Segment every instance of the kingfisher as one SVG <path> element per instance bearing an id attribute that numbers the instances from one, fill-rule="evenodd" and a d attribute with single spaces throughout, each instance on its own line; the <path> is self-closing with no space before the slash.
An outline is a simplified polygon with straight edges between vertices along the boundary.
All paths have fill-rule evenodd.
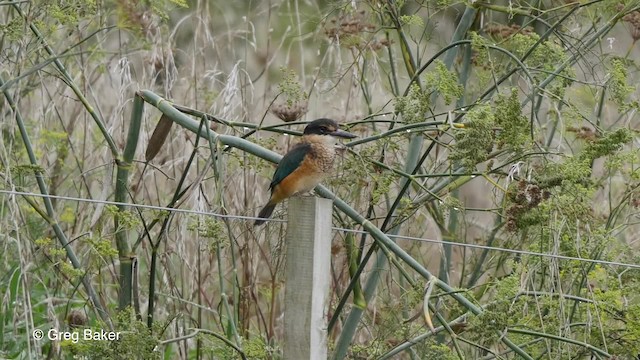
<path id="1" fill-rule="evenodd" d="M 292 147 L 290 151 L 286 153 L 279 163 L 276 169 L 269 187 L 271 194 L 269 201 L 258 214 L 259 219 L 255 220 L 254 227 L 263 224 L 272 214 L 277 204 L 294 195 L 303 194 L 312 190 L 331 173 L 336 156 L 337 142 L 338 138 L 355 139 L 356 135 L 339 129 L 338 123 L 332 119 L 322 118 L 310 122 L 304 129 L 302 141 Z"/>

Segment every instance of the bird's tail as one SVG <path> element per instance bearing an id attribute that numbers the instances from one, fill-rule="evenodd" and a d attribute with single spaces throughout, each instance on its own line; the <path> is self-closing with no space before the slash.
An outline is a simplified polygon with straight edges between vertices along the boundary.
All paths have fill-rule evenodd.
<path id="1" fill-rule="evenodd" d="M 276 202 L 272 203 L 270 202 L 259 212 L 258 217 L 261 219 L 257 219 L 254 223 L 254 226 L 258 226 L 264 224 L 267 218 L 271 216 L 277 204 Z"/>

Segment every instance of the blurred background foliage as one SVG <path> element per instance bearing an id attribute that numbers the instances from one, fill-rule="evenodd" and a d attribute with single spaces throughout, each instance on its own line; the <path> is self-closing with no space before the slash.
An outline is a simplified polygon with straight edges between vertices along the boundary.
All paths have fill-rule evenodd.
<path id="1" fill-rule="evenodd" d="M 0 2 L 0 192 L 0 358 L 281 359 L 285 222 L 274 221 L 261 228 L 252 227 L 252 217 L 266 200 L 273 164 L 242 151 L 202 140 L 181 127 L 165 125 L 166 141 L 152 140 L 161 113 L 133 96 L 146 88 L 173 102 L 200 122 L 206 112 L 212 131 L 241 137 L 283 155 L 308 120 L 329 116 L 359 136 L 340 159 L 335 176 L 325 184 L 361 214 L 394 239 L 421 265 L 484 311 L 476 317 L 469 304 L 459 302 L 366 235 L 359 225 L 335 210 L 329 343 L 334 359 L 634 358 L 640 354 L 639 158 L 638 145 L 640 2 L 636 0 L 401 1 L 5 0 Z M 118 342 L 33 341 L 33 329 L 68 331 L 84 327 L 121 330 L 126 336 Z M 274 216 L 283 220 L 284 206 Z"/>

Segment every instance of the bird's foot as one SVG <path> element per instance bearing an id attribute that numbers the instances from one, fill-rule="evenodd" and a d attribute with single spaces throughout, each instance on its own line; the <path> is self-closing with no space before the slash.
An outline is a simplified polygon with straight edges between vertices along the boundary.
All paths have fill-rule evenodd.
<path id="1" fill-rule="evenodd" d="M 313 197 L 315 196 L 313 191 L 309 191 L 307 192 L 299 193 L 294 196 L 298 197 Z"/>

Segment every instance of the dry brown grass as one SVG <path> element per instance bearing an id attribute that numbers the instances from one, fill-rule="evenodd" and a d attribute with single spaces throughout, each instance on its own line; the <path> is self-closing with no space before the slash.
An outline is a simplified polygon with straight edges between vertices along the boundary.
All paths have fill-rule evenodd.
<path id="1" fill-rule="evenodd" d="M 78 14 L 82 20 L 58 19 L 54 10 L 21 5 L 41 31 L 106 127 L 119 151 L 124 149 L 131 120 L 131 100 L 138 89 L 150 89 L 174 103 L 208 113 L 228 123 L 216 123 L 217 132 L 246 138 L 283 155 L 296 140 L 271 129 L 252 132 L 254 128 L 328 116 L 348 125 L 363 139 L 389 130 L 391 120 L 399 128 L 406 117 L 394 113 L 394 103 L 411 81 L 401 53 L 400 39 L 390 20 L 381 25 L 379 2 L 320 4 L 297 1 L 252 3 L 193 1 L 187 10 L 171 7 L 166 19 L 133 1 L 119 0 L 92 12 Z M 633 70 L 636 10 L 621 18 L 623 22 L 606 34 L 616 41 L 587 49 L 576 49 L 590 33 L 579 21 L 586 15 L 578 12 L 554 39 L 570 54 L 584 53 L 573 68 L 576 81 L 567 88 L 562 102 L 545 92 L 533 121 L 538 153 L 522 159 L 499 154 L 479 166 L 464 185 L 452 186 L 450 172 L 459 166 L 447 157 L 459 129 L 448 128 L 448 116 L 462 116 L 478 95 L 494 83 L 508 63 L 493 52 L 491 60 L 474 68 L 464 88 L 463 110 L 436 98 L 424 120 L 442 123 L 360 144 L 344 155 L 328 187 L 380 227 L 401 187 L 412 140 L 418 133 L 424 140 L 419 156 L 435 141 L 397 212 L 401 235 L 543 252 L 559 252 L 610 261 L 634 262 L 627 249 L 637 248 L 637 177 L 637 160 L 631 152 L 623 157 L 610 157 L 621 164 L 610 172 L 598 159 L 593 166 L 593 204 L 587 225 L 567 223 L 571 211 L 547 209 L 556 216 L 548 224 L 519 232 L 522 222 L 501 228 L 507 216 L 510 165 L 526 162 L 518 176 L 523 180 L 541 173 L 549 162 L 561 163 L 602 137 L 602 132 L 620 127 L 636 130 L 632 144 L 637 143 L 637 113 L 601 95 L 609 80 L 608 57 L 624 56 Z M 256 358 L 277 358 L 282 331 L 283 255 L 285 224 L 274 222 L 263 228 L 254 228 L 250 219 L 216 218 L 209 213 L 252 217 L 265 202 L 272 164 L 234 148 L 213 157 L 208 143 L 175 124 L 154 159 L 145 165 L 145 150 L 161 113 L 147 104 L 128 189 L 130 203 L 166 207 L 184 175 L 187 188 L 177 207 L 197 213 L 173 213 L 164 233 L 159 223 L 147 233 L 145 227 L 165 214 L 132 208 L 127 217 L 131 254 L 138 262 L 136 313 L 146 322 L 152 243 L 159 242 L 154 319 L 165 328 L 154 333 L 159 340 L 170 340 L 191 334 L 194 327 L 208 330 L 262 351 Z M 116 160 L 89 112 L 52 65 L 32 69 L 50 58 L 16 12 L 0 3 L 2 81 L 20 79 L 7 89 L 16 100 L 51 195 L 97 200 L 93 202 L 53 199 L 56 218 L 104 305 L 113 316 L 116 312 L 119 256 L 114 254 L 113 208 L 99 202 L 114 199 Z M 94 325 L 97 317 L 57 241 L 55 234 L 34 208 L 43 208 L 42 199 L 1 193 L 0 212 L 3 277 L 4 342 L 0 357 L 17 351 L 22 357 L 69 354 L 68 348 L 34 343 L 26 334 L 35 327 L 64 329 L 66 320 L 87 316 Z M 625 280 L 619 267 L 607 267 L 605 276 L 584 264 L 545 260 L 499 252 L 486 252 L 402 239 L 399 244 L 426 268 L 455 287 L 473 287 L 466 295 L 485 305 L 500 303 L 504 276 L 518 272 L 518 289 L 556 292 L 600 301 L 600 293 L 579 282 L 603 281 L 601 292 L 621 303 L 638 301 L 619 288 L 638 286 L 636 274 Z M 349 353 L 352 358 L 375 358 L 407 340 L 429 331 L 420 318 L 425 281 L 406 266 L 386 265 L 375 298 L 368 304 Z M 460 6 L 447 13 L 433 4 L 410 3 L 402 14 L 415 14 L 426 26 L 404 17 L 402 25 L 416 61 L 421 65 L 451 40 Z M 1 100 L 0 177 L 4 190 L 39 192 L 16 128 L 16 114 Z M 235 352 L 213 337 L 199 336 L 170 344 L 172 358 L 210 357 L 221 358 Z M 332 315 L 349 282 L 344 232 L 336 230 L 333 249 Z M 507 349 L 473 324 L 468 328 L 472 344 L 440 339 L 448 356 L 455 356 L 454 342 L 469 358 L 487 354 L 477 343 L 498 352 Z M 548 298 L 532 300 L 511 317 L 526 318 L 539 332 L 547 310 L 561 316 L 558 329 L 571 322 L 566 309 L 542 303 Z M 607 336 L 573 336 L 581 342 L 617 349 L 625 344 L 610 338 L 620 324 L 590 308 L 584 311 L 599 319 L 589 324 Z M 503 40 L 516 32 L 531 37 L 533 28 L 507 23 L 499 10 L 484 12 L 485 33 Z M 439 293 L 441 314 L 449 321 L 466 311 L 445 294 Z M 583 350 L 564 345 L 535 349 L 557 359 Z M 519 87 L 521 100 L 528 96 L 531 83 L 521 75 L 499 89 L 505 94 L 511 85 Z M 551 228 L 559 234 L 567 227 L 580 232 L 551 237 L 553 244 L 532 241 Z M 337 340 L 352 306 L 349 301 L 331 336 Z M 420 342 L 415 354 L 436 353 L 433 342 Z M 333 219 L 336 227 L 356 227 L 342 214 Z M 375 269 L 371 261 L 363 272 L 363 285 Z M 365 252 L 374 241 L 355 237 Z M 553 195 L 559 208 L 566 205 L 563 193 Z M 461 53 L 455 64 L 460 72 L 467 56 Z M 576 272 L 576 279 L 565 279 L 565 266 Z M 288 80 L 281 67 L 294 71 L 296 78 Z M 626 84 L 635 84 L 636 72 L 630 71 Z M 625 319 L 625 326 L 639 326 L 636 319 Z M 516 215 L 539 208 L 539 201 Z M 510 334 L 522 343 L 533 338 Z M 305 95 L 295 99 L 296 85 Z M 551 71 L 536 68 L 534 76 Z M 638 99 L 634 88 L 627 100 Z M 281 220 L 284 207 L 273 216 Z"/>

